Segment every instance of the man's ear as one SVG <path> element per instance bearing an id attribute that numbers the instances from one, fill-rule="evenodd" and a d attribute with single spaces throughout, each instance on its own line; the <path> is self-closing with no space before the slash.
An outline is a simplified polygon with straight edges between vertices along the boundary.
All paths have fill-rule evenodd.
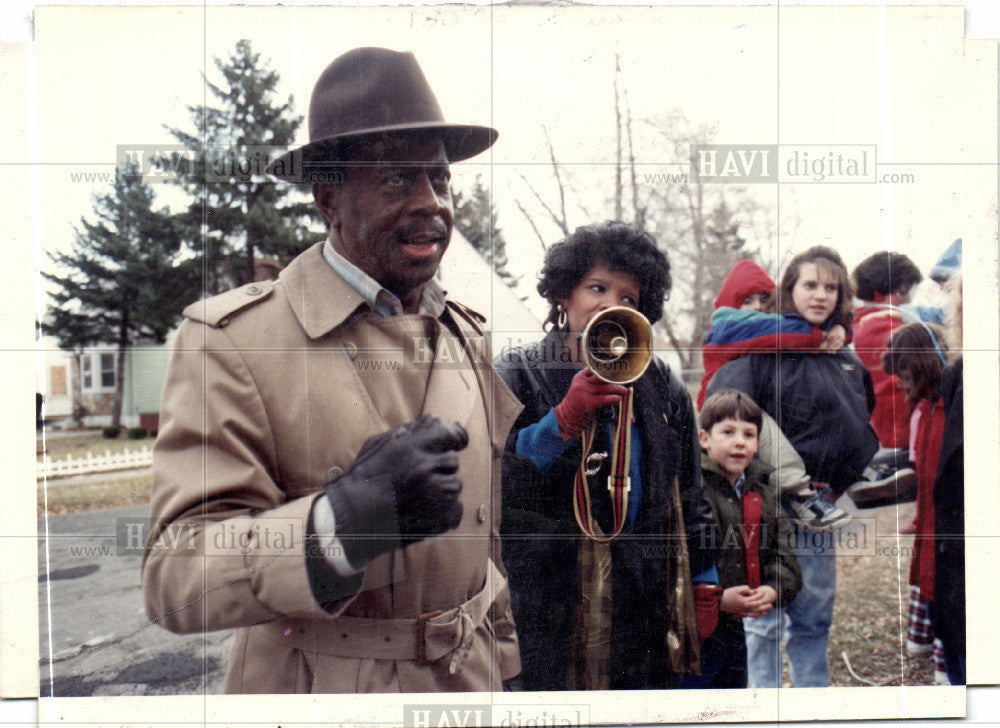
<path id="1" fill-rule="evenodd" d="M 336 205 L 338 191 L 335 185 L 330 184 L 326 182 L 315 182 L 312 186 L 312 191 L 315 202 L 326 222 L 329 229 L 335 229 L 339 227 L 339 218 L 337 204 Z"/>

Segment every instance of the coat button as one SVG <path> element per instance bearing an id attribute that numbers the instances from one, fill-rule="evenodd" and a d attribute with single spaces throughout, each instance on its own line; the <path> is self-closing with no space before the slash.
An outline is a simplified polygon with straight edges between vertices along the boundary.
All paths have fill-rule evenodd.
<path id="1" fill-rule="evenodd" d="M 481 504 L 478 509 L 477 514 L 477 519 L 479 523 L 485 523 L 487 516 L 487 508 L 485 504 Z"/>
<path id="2" fill-rule="evenodd" d="M 250 285 L 246 290 L 247 294 L 251 296 L 256 296 L 262 294 L 262 289 L 255 285 Z"/>
<path id="3" fill-rule="evenodd" d="M 344 472 L 342 468 L 338 466 L 333 466 L 327 471 L 326 476 L 326 481 L 328 482 L 333 480 L 338 477 Z"/>
<path id="4" fill-rule="evenodd" d="M 343 345 L 349 357 L 352 361 L 356 359 L 358 351 L 356 345 L 352 342 L 347 342 Z"/>

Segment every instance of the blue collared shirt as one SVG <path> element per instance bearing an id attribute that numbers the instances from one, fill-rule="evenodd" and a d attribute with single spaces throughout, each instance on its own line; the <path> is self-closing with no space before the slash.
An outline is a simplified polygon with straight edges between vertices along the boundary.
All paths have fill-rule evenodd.
<path id="1" fill-rule="evenodd" d="M 738 499 L 742 502 L 742 490 L 745 483 L 745 471 L 740 473 L 739 477 L 733 485 L 735 491 Z"/>
<path id="2" fill-rule="evenodd" d="M 404 313 L 403 305 L 399 298 L 385 288 L 376 280 L 335 250 L 331 240 L 328 237 L 323 246 L 323 255 L 325 260 L 344 281 L 360 294 L 376 313 L 384 317 L 390 317 Z M 424 283 L 418 312 L 438 318 L 445 311 L 445 293 L 433 278 Z"/>

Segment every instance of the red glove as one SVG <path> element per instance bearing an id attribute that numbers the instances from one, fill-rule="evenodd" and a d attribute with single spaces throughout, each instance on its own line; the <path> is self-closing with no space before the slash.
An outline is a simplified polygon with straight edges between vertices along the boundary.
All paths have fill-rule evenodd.
<path id="1" fill-rule="evenodd" d="M 565 397 L 554 409 L 561 435 L 565 441 L 579 437 L 583 430 L 589 423 L 597 410 L 604 406 L 619 403 L 623 395 L 627 393 L 627 388 L 621 385 L 609 383 L 602 380 L 588 368 L 576 373 Z"/>
<path id="2" fill-rule="evenodd" d="M 702 642 L 715 631 L 719 620 L 719 607 L 723 589 L 719 586 L 714 584 L 696 583 L 693 588 L 697 628 L 700 643 Z"/>

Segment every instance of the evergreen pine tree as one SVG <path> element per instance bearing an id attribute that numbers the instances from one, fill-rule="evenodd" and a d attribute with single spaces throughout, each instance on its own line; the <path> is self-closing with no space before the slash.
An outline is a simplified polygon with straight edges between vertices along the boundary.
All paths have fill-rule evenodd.
<path id="1" fill-rule="evenodd" d="M 274 98 L 279 76 L 254 52 L 248 40 L 240 40 L 228 60 L 213 59 L 223 81 L 220 85 L 203 78 L 208 90 L 215 99 L 215 105 L 188 106 L 195 129 L 193 133 L 167 126 L 169 132 L 191 152 L 189 165 L 178 165 L 177 184 L 194 198 L 187 211 L 179 216 L 187 244 L 202 261 L 204 292 L 210 295 L 254 280 L 256 256 L 275 256 L 283 264 L 323 236 L 309 231 L 309 223 L 320 220 L 312 203 L 296 190 L 267 176 L 264 170 L 269 160 L 292 145 L 303 117 L 292 114 L 293 98 L 279 104 Z"/>
<path id="2" fill-rule="evenodd" d="M 467 195 L 457 190 L 453 190 L 454 223 L 456 228 L 510 288 L 515 289 L 520 276 L 516 277 L 507 269 L 508 259 L 506 251 L 506 242 L 501 231 L 496 225 L 497 215 L 490 192 L 482 183 L 481 176 L 477 175 L 471 190 Z"/>
<path id="3" fill-rule="evenodd" d="M 153 210 L 153 192 L 134 167 L 117 171 L 111 192 L 95 196 L 95 222 L 82 218 L 70 253 L 53 253 L 54 272 L 42 272 L 43 277 L 56 286 L 41 329 L 46 334 L 56 337 L 62 348 L 76 350 L 97 343 L 111 343 L 117 345 L 117 372 L 112 424 L 120 425 L 124 379 L 123 375 L 126 350 L 141 338 L 162 344 L 186 304 L 197 298 L 192 260 L 181 255 L 179 237 L 169 213 Z"/>

